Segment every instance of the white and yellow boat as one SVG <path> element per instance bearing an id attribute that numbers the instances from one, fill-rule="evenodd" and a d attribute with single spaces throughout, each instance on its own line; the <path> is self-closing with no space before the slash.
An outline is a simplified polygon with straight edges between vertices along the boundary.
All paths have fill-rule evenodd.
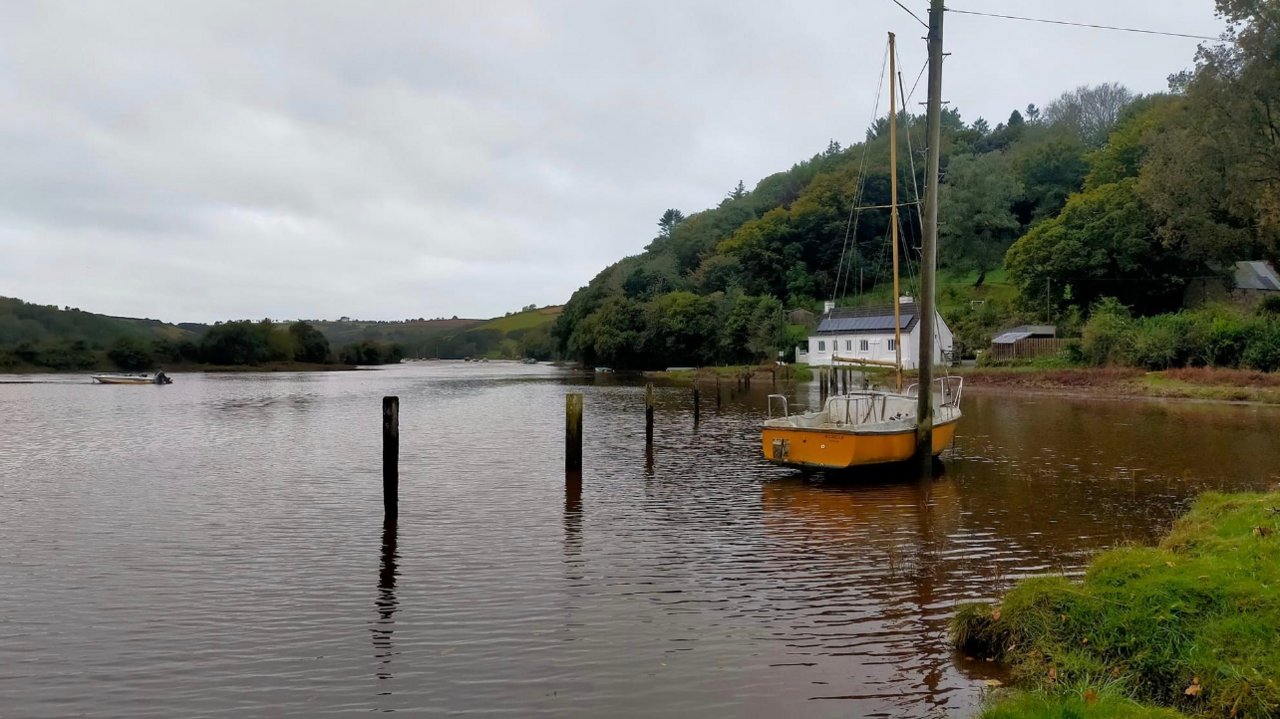
<path id="1" fill-rule="evenodd" d="M 897 157 L 896 38 L 889 34 L 890 103 L 889 130 L 891 194 L 890 217 L 893 265 L 894 315 L 894 361 L 832 357 L 833 365 L 849 367 L 859 365 L 888 366 L 895 370 L 897 392 L 862 391 L 827 397 L 818 411 L 791 415 L 785 395 L 769 396 L 769 417 L 762 427 L 762 448 L 765 458 L 776 464 L 808 470 L 838 470 L 916 460 L 922 462 L 941 453 L 952 441 L 961 418 L 960 403 L 964 380 L 956 376 L 932 381 L 932 369 L 937 360 L 934 351 L 936 316 L 934 290 L 937 224 L 937 182 L 927 182 L 926 211 L 920 217 L 924 232 L 922 242 L 919 355 L 917 364 L 924 386 L 914 385 L 903 392 L 901 293 L 899 289 L 899 210 Z M 928 148 L 928 169 L 937 179 L 940 109 L 935 88 L 941 84 L 941 48 L 931 35 L 929 131 L 934 140 Z M 774 417 L 775 403 L 781 403 L 781 416 Z M 918 415 L 924 415 L 924 427 L 919 426 Z"/>
<path id="2" fill-rule="evenodd" d="M 162 370 L 155 373 L 107 373 L 90 375 L 94 383 L 106 384 L 147 385 L 160 385 L 171 384 L 172 380 Z"/>
<path id="3" fill-rule="evenodd" d="M 861 391 L 828 398 L 820 411 L 791 415 L 785 395 L 772 395 L 769 399 L 770 417 L 762 427 L 762 446 L 765 457 L 775 464 L 813 470 L 838 470 L 870 465 L 904 462 L 914 458 L 916 446 L 917 387 L 912 386 L 904 393 Z M 963 389 L 963 377 L 948 377 L 935 382 L 932 443 L 932 455 L 937 456 L 952 442 L 961 414 L 959 405 Z M 774 408 L 781 404 L 781 416 L 773 417 Z"/>

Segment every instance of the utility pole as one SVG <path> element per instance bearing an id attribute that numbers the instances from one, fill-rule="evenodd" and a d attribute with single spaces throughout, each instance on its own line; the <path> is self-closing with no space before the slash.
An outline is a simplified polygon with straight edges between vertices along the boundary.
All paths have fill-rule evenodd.
<path id="1" fill-rule="evenodd" d="M 928 43 L 929 71 L 927 114 L 928 147 L 926 177 L 926 190 L 921 267 L 919 391 L 917 410 L 916 455 L 922 474 L 931 477 L 933 450 L 933 411 L 932 392 L 935 320 L 935 283 L 938 225 L 938 203 L 941 138 L 941 111 L 944 5 L 942 0 L 931 0 Z"/>

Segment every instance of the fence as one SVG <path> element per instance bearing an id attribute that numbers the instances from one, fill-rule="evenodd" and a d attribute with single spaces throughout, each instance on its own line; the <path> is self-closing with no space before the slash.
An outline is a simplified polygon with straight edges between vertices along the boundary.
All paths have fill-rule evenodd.
<path id="1" fill-rule="evenodd" d="M 1019 340 L 1010 344 L 992 344 L 992 358 L 997 361 L 1005 361 L 1028 360 L 1040 357 L 1056 355 L 1062 352 L 1065 346 L 1065 340 L 1061 338 L 1031 338 Z"/>

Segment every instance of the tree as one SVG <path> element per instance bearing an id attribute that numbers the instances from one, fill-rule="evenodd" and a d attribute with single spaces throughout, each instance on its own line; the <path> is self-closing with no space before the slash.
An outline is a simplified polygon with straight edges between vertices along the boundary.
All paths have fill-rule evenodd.
<path id="1" fill-rule="evenodd" d="M 939 210 L 941 231 L 940 256 L 944 263 L 957 269 L 978 271 L 981 284 L 986 272 L 998 266 L 1005 252 L 1016 237 L 1021 226 L 1011 209 L 1024 190 L 1013 173 L 1006 154 L 996 152 L 982 155 L 960 155 L 951 159 L 945 184 L 941 185 Z"/>
<path id="2" fill-rule="evenodd" d="M 143 339 L 132 336 L 123 336 L 116 340 L 107 351 L 108 358 L 122 370 L 133 371 L 147 369 L 154 366 L 151 346 Z"/>
<path id="3" fill-rule="evenodd" d="M 1105 296 L 1111 296 L 1143 313 L 1166 311 L 1180 306 L 1186 281 L 1197 267 L 1163 246 L 1155 232 L 1153 213 L 1136 194 L 1137 179 L 1131 178 L 1074 195 L 1059 216 L 1038 224 L 1008 250 L 1005 265 L 1025 304 L 1032 308 L 1047 302 L 1060 309 L 1070 301 L 1088 306 Z"/>
<path id="4" fill-rule="evenodd" d="M 293 359 L 300 362 L 317 363 L 323 363 L 330 360 L 330 345 L 328 339 L 312 325 L 302 320 L 289 325 L 288 331 L 293 339 Z"/>
<path id="5" fill-rule="evenodd" d="M 1225 260 L 1242 259 L 1280 252 L 1280 63 L 1280 12 L 1275 4 L 1244 0 L 1217 0 L 1218 13 L 1229 21 L 1228 44 L 1200 46 L 1195 73 L 1172 77 L 1173 89 L 1185 91 L 1185 113 L 1178 118 L 1173 128 L 1154 137 L 1148 150 L 1139 190 L 1152 205 L 1159 219 L 1158 232 L 1164 241 L 1197 256 Z"/>
<path id="6" fill-rule="evenodd" d="M 739 181 L 739 182 L 731 192 L 727 194 L 727 199 L 737 200 L 746 197 L 748 193 L 742 180 Z"/>
<path id="7" fill-rule="evenodd" d="M 825 151 L 823 156 L 829 158 L 838 155 L 842 150 L 841 144 L 833 139 L 830 139 L 827 149 Z"/>
<path id="8" fill-rule="evenodd" d="M 972 128 L 980 137 L 985 136 L 990 133 L 991 129 L 988 121 L 981 117 L 974 121 Z"/>
<path id="9" fill-rule="evenodd" d="M 1028 124 L 1036 125 L 1040 123 L 1041 111 L 1035 104 L 1028 104 L 1026 111 L 1026 120 Z"/>
<path id="10" fill-rule="evenodd" d="M 662 215 L 658 223 L 660 230 L 660 236 L 669 238 L 674 231 L 675 227 L 685 220 L 685 214 L 677 209 L 668 209 Z"/>
<path id="11" fill-rule="evenodd" d="M 1049 124 L 1061 125 L 1072 130 L 1090 146 L 1100 146 L 1105 143 L 1109 133 L 1119 120 L 1123 111 L 1135 98 L 1132 92 L 1119 83 L 1103 83 L 1096 86 L 1081 86 L 1065 93 L 1048 105 L 1043 115 Z"/>

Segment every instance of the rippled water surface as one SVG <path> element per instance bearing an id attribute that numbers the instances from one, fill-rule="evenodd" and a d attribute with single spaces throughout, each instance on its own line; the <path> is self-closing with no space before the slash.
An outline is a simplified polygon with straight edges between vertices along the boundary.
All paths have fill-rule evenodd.
<path id="1" fill-rule="evenodd" d="M 655 448 L 644 449 L 643 390 L 623 380 L 576 377 L 551 368 L 503 364 L 424 363 L 356 373 L 179 375 L 170 387 L 93 386 L 73 376 L 0 386 L 0 717 L 324 716 L 391 710 L 425 716 L 471 713 L 505 716 L 967 716 L 994 668 L 949 652 L 944 635 L 947 616 L 957 602 L 992 597 L 1020 575 L 1077 571 L 1092 552 L 1124 540 L 1151 541 L 1194 494 L 1207 488 L 1256 489 L 1276 483 L 1280 457 L 1274 408 L 1090 401 L 969 393 L 956 446 L 933 481 L 803 478 L 761 460 L 757 429 L 769 387 L 725 397 L 721 410 L 706 389 L 701 424 L 693 426 L 689 388 L 659 387 Z M 384 526 L 380 496 L 380 397 L 401 396 L 401 515 L 397 526 Z M 585 393 L 585 465 L 580 481 L 562 472 L 565 392 Z"/>

